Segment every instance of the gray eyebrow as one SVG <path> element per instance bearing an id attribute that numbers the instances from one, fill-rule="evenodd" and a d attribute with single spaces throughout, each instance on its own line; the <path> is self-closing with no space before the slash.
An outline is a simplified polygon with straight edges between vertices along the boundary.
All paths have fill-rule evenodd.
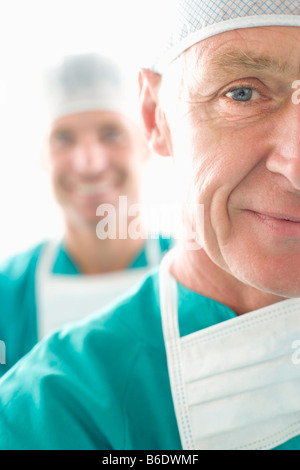
<path id="1" fill-rule="evenodd" d="M 270 56 L 260 55 L 253 55 L 244 51 L 240 50 L 235 50 L 233 51 L 226 51 L 212 58 L 212 64 L 216 67 L 222 69 L 228 69 L 230 70 L 240 68 L 245 68 L 250 70 L 262 72 L 267 71 L 275 73 L 283 74 L 289 72 L 294 72 L 293 67 L 286 61 L 281 61 Z"/>

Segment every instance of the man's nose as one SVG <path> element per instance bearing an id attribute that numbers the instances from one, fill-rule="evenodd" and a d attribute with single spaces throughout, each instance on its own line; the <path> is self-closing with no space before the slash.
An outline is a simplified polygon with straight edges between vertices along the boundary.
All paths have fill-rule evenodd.
<path id="1" fill-rule="evenodd" d="M 99 173 L 106 170 L 109 164 L 109 156 L 106 148 L 97 141 L 95 140 L 86 142 L 78 143 L 74 149 L 72 155 L 72 161 L 73 167 L 78 173 L 89 176 Z"/>
<path id="2" fill-rule="evenodd" d="M 283 175 L 290 183 L 293 189 L 300 190 L 300 104 L 296 104 L 291 101 L 286 107 L 280 118 L 277 122 L 275 126 L 273 135 L 274 141 L 273 149 L 267 160 L 267 167 L 269 171 Z"/>

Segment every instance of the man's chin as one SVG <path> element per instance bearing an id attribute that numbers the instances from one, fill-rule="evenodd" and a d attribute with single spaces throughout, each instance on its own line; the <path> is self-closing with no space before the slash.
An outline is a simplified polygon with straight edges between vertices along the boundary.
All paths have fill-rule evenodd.
<path id="1" fill-rule="evenodd" d="M 255 271 L 253 271 L 250 276 L 243 276 L 242 282 L 252 287 L 261 292 L 264 297 L 270 296 L 270 301 L 274 296 L 274 301 L 276 301 L 276 296 L 278 301 L 285 299 L 294 298 L 300 297 L 300 283 L 296 280 L 300 278 L 300 271 L 295 278 L 291 272 L 287 275 L 276 271 L 268 273 L 264 272 L 255 273 Z"/>
<path id="2" fill-rule="evenodd" d="M 90 215 L 78 213 L 79 212 L 71 211 L 73 212 L 68 212 L 68 214 L 65 213 L 65 217 L 66 225 L 70 228 L 77 229 L 75 230 L 89 231 L 93 231 L 96 235 L 96 229 L 100 219 L 95 213 Z"/>

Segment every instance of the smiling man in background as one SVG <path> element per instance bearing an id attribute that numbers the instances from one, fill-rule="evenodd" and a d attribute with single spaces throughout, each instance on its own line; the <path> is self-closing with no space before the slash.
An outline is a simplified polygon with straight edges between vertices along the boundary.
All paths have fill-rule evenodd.
<path id="1" fill-rule="evenodd" d="M 159 271 L 152 273 L 137 292 L 127 297 L 119 304 L 71 329 L 64 330 L 45 341 L 0 382 L 0 448 L 164 449 L 200 450 L 205 449 L 300 449 L 300 367 L 293 358 L 300 336 L 300 107 L 293 102 L 294 85 L 300 75 L 300 7 L 297 1 L 242 1 L 180 0 L 175 24 L 169 45 L 151 70 L 143 69 L 140 75 L 141 110 L 147 137 L 156 152 L 163 156 L 172 155 L 179 174 L 185 205 L 185 221 L 191 229 L 199 249 L 192 249 L 188 237 L 165 257 Z M 196 218 L 198 206 L 204 207 L 204 226 Z"/>
<path id="2" fill-rule="evenodd" d="M 126 231 L 133 220 L 118 202 L 126 197 L 126 208 L 141 203 L 142 170 L 149 159 L 149 151 L 137 115 L 137 84 L 131 83 L 117 64 L 109 58 L 94 53 L 65 56 L 45 73 L 43 86 L 47 132 L 45 151 L 45 161 L 50 177 L 55 197 L 62 211 L 65 231 L 63 241 L 42 243 L 33 249 L 4 262 L 0 265 L 0 339 L 5 343 L 7 352 L 6 365 L 1 365 L 0 376 L 33 347 L 37 341 L 54 329 L 70 321 L 78 320 L 116 298 L 141 278 L 149 268 L 159 263 L 163 252 L 169 247 L 170 240 L 161 238 L 148 240 L 145 226 L 132 238 Z M 114 237 L 107 235 L 105 211 L 97 208 L 114 208 L 115 220 L 109 222 L 115 226 Z M 119 222 L 123 228 L 123 235 L 119 237 Z M 135 219 L 143 215 L 136 214 Z"/>

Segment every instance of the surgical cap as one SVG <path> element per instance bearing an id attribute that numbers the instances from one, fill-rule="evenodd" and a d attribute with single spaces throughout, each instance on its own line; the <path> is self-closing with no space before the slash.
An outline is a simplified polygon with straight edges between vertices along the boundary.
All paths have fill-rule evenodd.
<path id="1" fill-rule="evenodd" d="M 178 0 L 174 5 L 173 19 L 170 33 L 167 44 L 163 51 L 154 62 L 152 69 L 158 73 L 163 73 L 166 67 L 183 52 L 190 47 L 198 42 L 210 37 L 227 31 L 244 28 L 267 26 L 300 26 L 300 5 L 299 0 L 210 0 Z"/>
<path id="2" fill-rule="evenodd" d="M 124 115 L 135 120 L 137 115 L 137 93 L 135 94 L 134 83 L 130 84 L 128 78 L 120 67 L 111 59 L 101 55 L 95 54 L 79 54 L 77 55 L 68 55 L 63 57 L 53 65 L 45 70 L 42 87 L 43 89 L 45 108 L 45 114 L 48 122 L 52 122 L 59 118 L 74 114 L 91 111 L 113 111 Z"/>

